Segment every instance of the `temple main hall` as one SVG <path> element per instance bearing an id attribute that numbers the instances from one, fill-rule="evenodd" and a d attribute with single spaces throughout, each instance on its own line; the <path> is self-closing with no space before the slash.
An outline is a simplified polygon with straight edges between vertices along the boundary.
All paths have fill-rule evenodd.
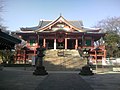
<path id="1" fill-rule="evenodd" d="M 37 45 L 41 44 L 45 47 L 49 49 L 55 49 L 53 50 L 60 49 L 77 49 L 78 47 L 85 46 L 94 46 L 94 42 L 97 41 L 103 37 L 104 37 L 105 34 L 104 33 L 100 33 L 100 29 L 98 28 L 85 28 L 82 21 L 72 20 L 70 21 L 65 19 L 64 17 L 60 16 L 55 20 L 51 21 L 47 20 L 42 20 L 40 21 L 38 26 L 32 27 L 21 28 L 20 31 L 21 32 L 16 32 L 17 35 L 21 36 L 21 38 L 27 42 L 27 46 L 31 49 L 35 49 L 32 47 L 37 47 Z"/>
<path id="2" fill-rule="evenodd" d="M 13 33 L 15 34 L 20 37 L 20 38 L 26 42 L 26 47 L 31 51 L 34 56 L 36 55 L 36 48 L 40 45 L 44 46 L 47 50 L 54 50 L 55 53 L 55 50 L 79 50 L 83 48 L 89 48 L 91 52 L 90 56 L 94 57 L 94 61 L 96 57 L 97 58 L 101 58 L 101 59 L 106 57 L 106 52 L 105 47 L 100 41 L 105 35 L 105 33 L 101 33 L 100 31 L 102 30 L 99 28 L 87 28 L 83 26 L 83 22 L 80 20 L 68 20 L 64 18 L 64 17 L 60 15 L 57 19 L 53 20 L 40 20 L 38 25 L 33 27 L 24 27 L 20 28 L 20 31 Z M 94 49 L 95 47 L 99 47 L 99 51 L 103 53 L 102 54 L 97 56 Z"/>

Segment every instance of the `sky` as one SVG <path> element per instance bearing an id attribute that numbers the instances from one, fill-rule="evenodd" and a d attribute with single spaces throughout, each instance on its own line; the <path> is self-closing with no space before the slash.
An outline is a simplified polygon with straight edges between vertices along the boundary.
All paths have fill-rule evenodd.
<path id="1" fill-rule="evenodd" d="M 85 27 L 92 27 L 96 25 L 98 21 L 99 21 L 108 17 L 112 17 L 116 16 L 116 17 L 120 16 L 120 0 L 4 0 L 4 11 L 2 15 L 3 21 L 3 25 L 8 27 L 8 31 L 9 30 L 13 31 L 20 30 L 21 27 L 31 27 L 36 26 L 38 25 L 40 20 L 42 19 L 49 20 L 53 20 L 57 19 L 60 15 L 61 14 L 65 19 L 70 20 L 82 20 Z"/>

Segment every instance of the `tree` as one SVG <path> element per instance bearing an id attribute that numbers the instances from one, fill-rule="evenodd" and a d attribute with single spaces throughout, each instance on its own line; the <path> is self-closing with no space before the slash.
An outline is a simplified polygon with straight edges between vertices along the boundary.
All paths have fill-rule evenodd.
<path id="1" fill-rule="evenodd" d="M 119 52 L 120 54 L 119 48 L 118 50 L 118 46 L 117 46 L 120 41 L 120 36 L 114 32 L 107 32 L 104 38 L 106 44 L 107 54 L 108 56 L 113 57 L 119 57 L 120 56 Z"/>
<path id="2" fill-rule="evenodd" d="M 104 19 L 98 22 L 98 23 L 95 27 L 101 28 L 102 30 L 100 31 L 105 32 L 115 32 L 120 35 L 120 17 L 111 17 Z"/>
<path id="3" fill-rule="evenodd" d="M 0 24 L 1 26 L 2 16 L 2 14 L 1 16 L 3 9 L 3 0 L 0 0 Z"/>
<path id="4" fill-rule="evenodd" d="M 4 0 L 0 0 L 0 27 L 1 31 L 6 33 L 9 34 L 10 32 L 11 31 L 7 30 L 7 27 L 2 24 L 3 19 L 2 16 L 4 5 Z"/>
<path id="5" fill-rule="evenodd" d="M 112 18 L 107 18 L 100 21 L 99 20 L 98 24 L 94 27 L 101 28 L 101 32 L 107 33 L 106 34 L 104 38 L 107 51 L 107 55 L 110 57 L 119 57 L 120 56 L 120 52 L 117 45 L 118 45 L 119 42 L 120 44 L 120 17 L 110 17 Z"/>

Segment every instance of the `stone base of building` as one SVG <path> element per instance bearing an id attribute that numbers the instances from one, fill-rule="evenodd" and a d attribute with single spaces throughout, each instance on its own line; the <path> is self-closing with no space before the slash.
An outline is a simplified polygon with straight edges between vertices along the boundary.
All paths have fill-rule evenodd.
<path id="1" fill-rule="evenodd" d="M 120 72 L 120 67 L 113 67 L 113 71 L 118 72 Z"/>

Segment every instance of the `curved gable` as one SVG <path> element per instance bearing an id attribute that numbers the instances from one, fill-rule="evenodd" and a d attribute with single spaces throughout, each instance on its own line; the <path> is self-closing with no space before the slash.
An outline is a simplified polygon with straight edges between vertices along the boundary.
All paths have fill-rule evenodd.
<path id="1" fill-rule="evenodd" d="M 61 16 L 59 18 L 47 24 L 42 27 L 41 27 L 37 30 L 35 31 L 40 32 L 44 31 L 48 30 L 46 31 L 50 30 L 51 32 L 50 28 L 51 30 L 52 28 L 53 27 L 57 24 L 63 24 L 63 23 L 67 25 L 68 27 L 69 25 L 69 29 L 67 28 L 63 28 L 65 30 L 70 31 L 71 31 L 72 28 L 73 32 L 75 30 L 76 32 L 76 30 L 80 32 L 84 32 L 84 31 L 81 27 L 80 29 L 81 25 L 79 21 L 78 22 L 72 21 L 68 21 Z M 52 31 L 57 30 L 56 26 Z M 58 28 L 58 29 L 62 29 L 62 28 Z M 79 27 L 76 27 L 77 25 Z M 74 26 L 75 24 L 76 26 Z"/>

